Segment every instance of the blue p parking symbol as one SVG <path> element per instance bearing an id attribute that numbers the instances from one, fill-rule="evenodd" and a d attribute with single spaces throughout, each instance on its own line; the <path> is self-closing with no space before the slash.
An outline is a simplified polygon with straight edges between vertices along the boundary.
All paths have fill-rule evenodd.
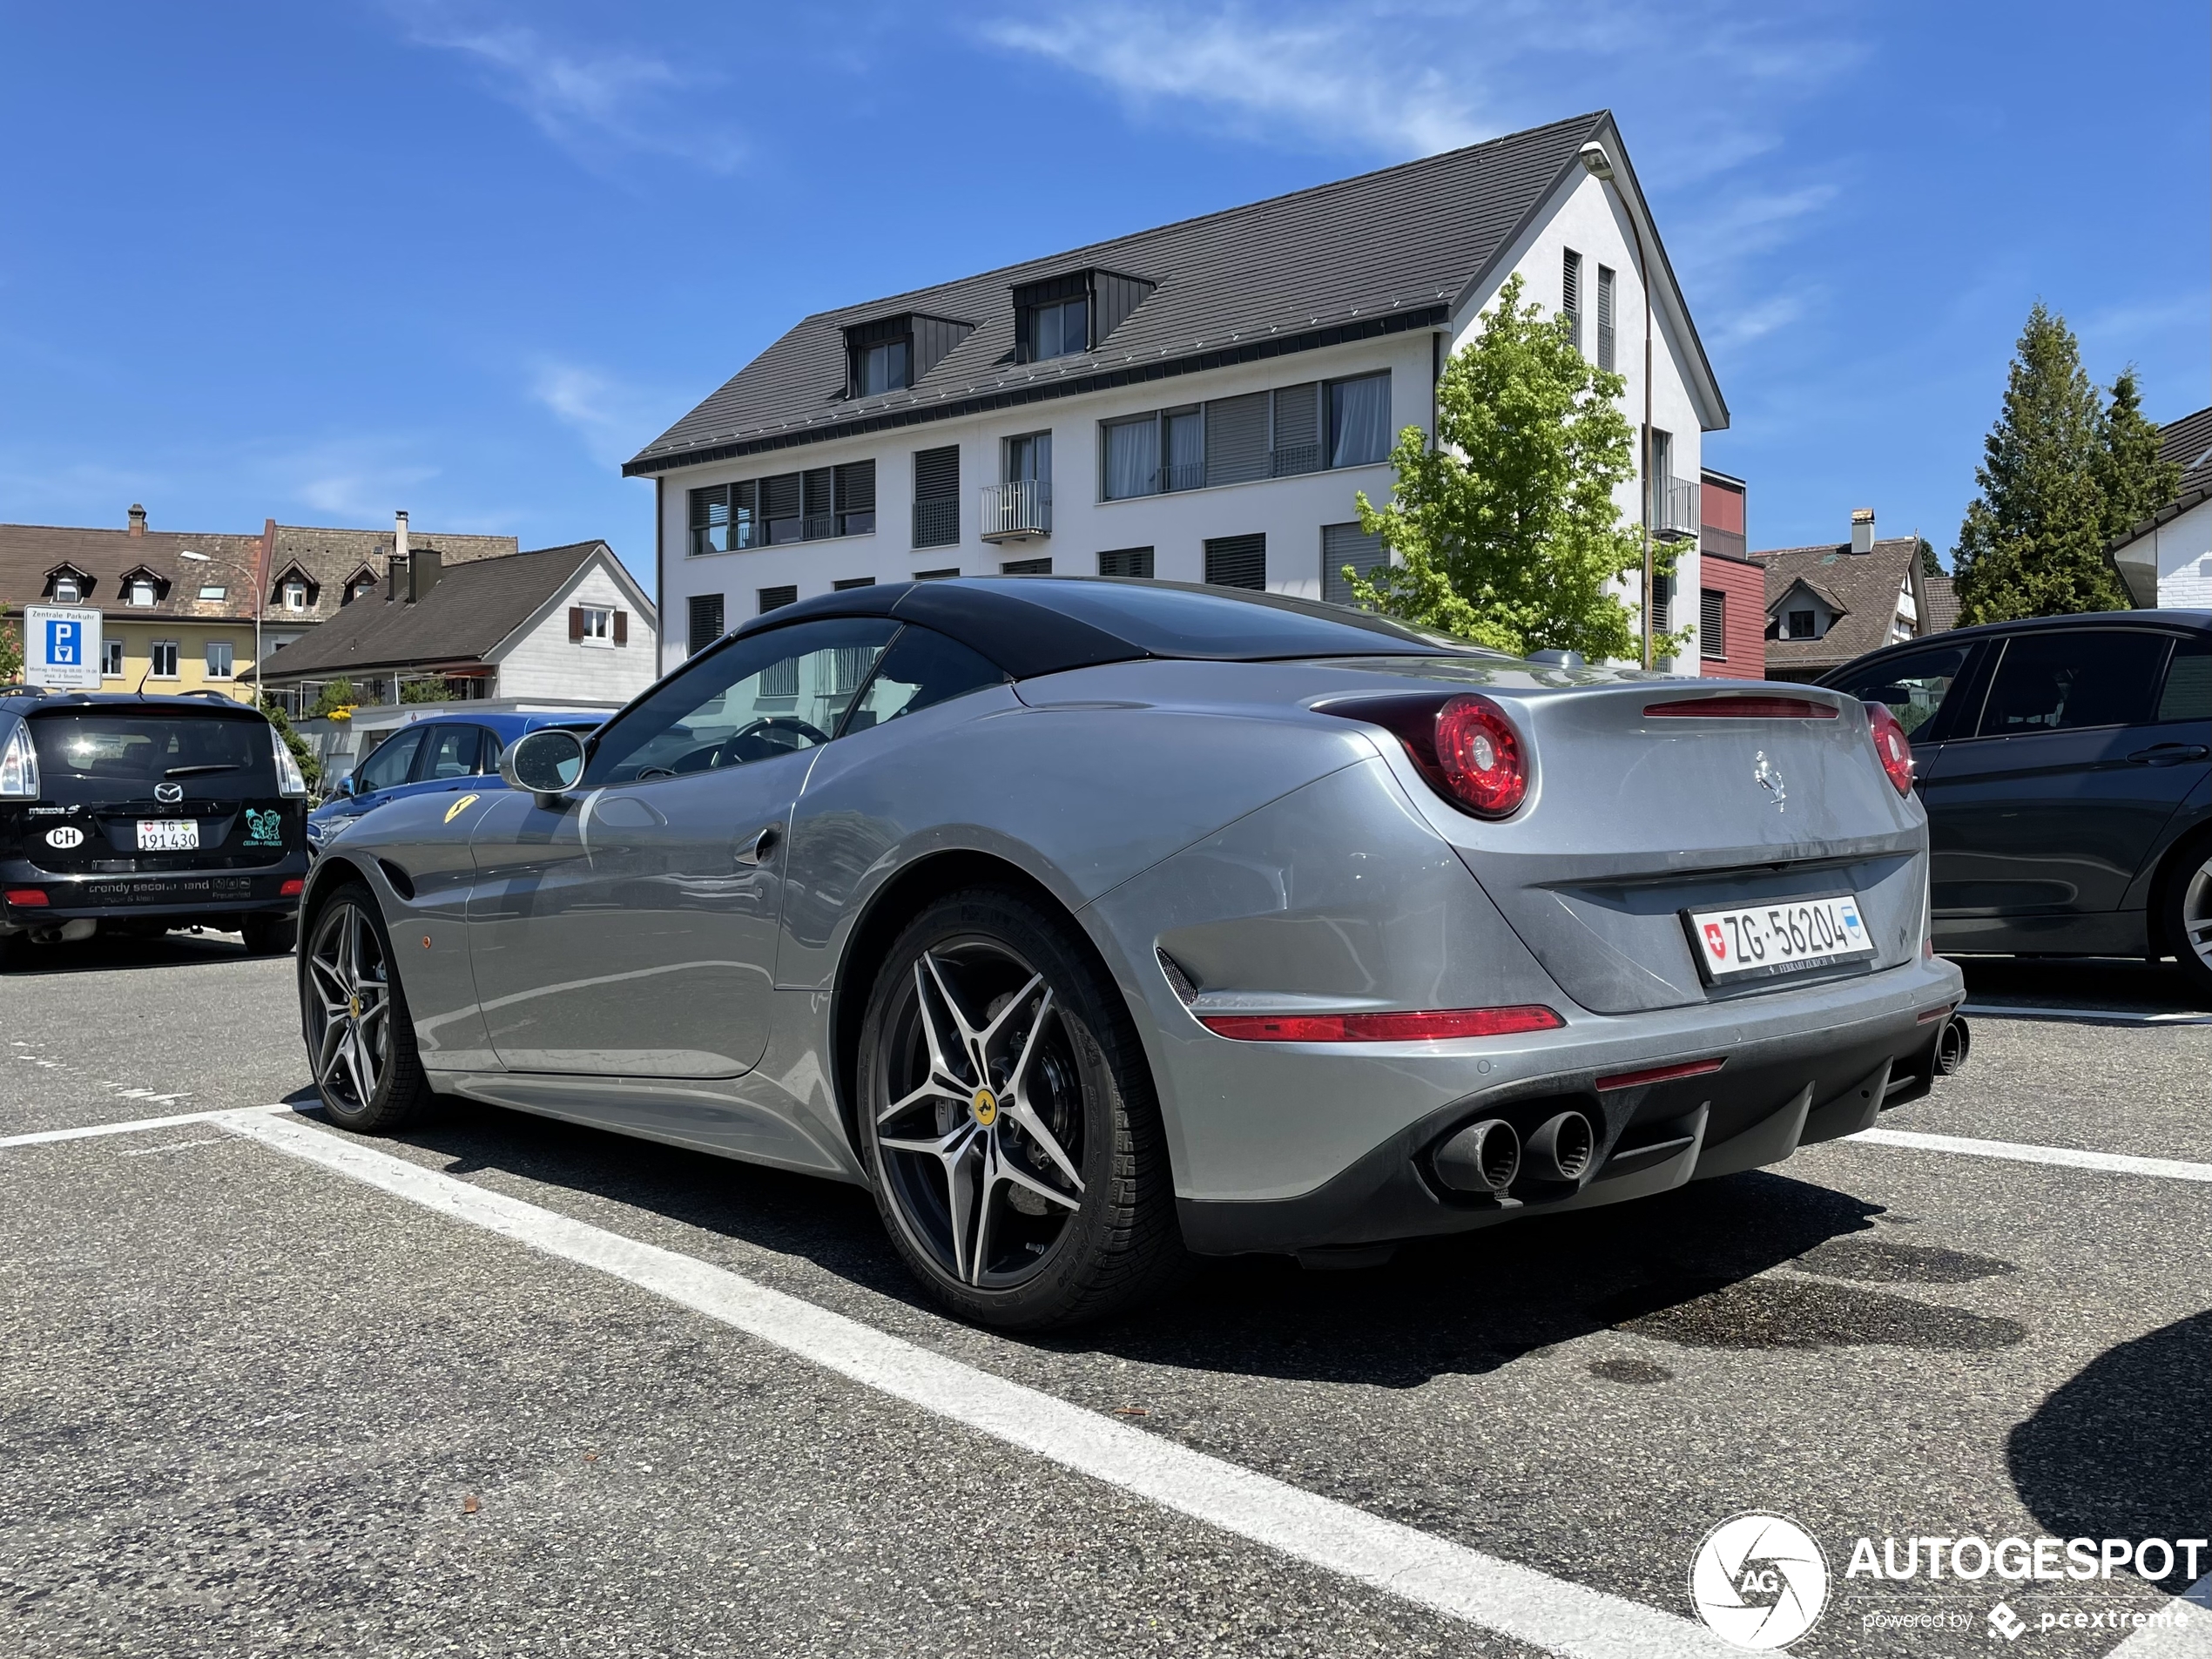
<path id="1" fill-rule="evenodd" d="M 81 663 L 82 624 L 75 621 L 51 619 L 47 623 L 46 660 L 52 666 L 76 666 Z"/>

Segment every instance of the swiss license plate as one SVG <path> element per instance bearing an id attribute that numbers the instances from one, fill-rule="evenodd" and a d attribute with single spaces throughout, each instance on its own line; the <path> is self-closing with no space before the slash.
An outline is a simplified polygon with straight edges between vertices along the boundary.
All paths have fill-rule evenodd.
<path id="1" fill-rule="evenodd" d="M 1846 894 L 1717 910 L 1683 913 L 1703 969 L 1709 981 L 1761 977 L 1811 969 L 1872 955 L 1873 945 L 1856 896 Z"/>
<path id="2" fill-rule="evenodd" d="M 167 851 L 196 850 L 200 846 L 199 821 L 194 819 L 138 819 L 137 826 L 138 848 L 141 851 Z"/>

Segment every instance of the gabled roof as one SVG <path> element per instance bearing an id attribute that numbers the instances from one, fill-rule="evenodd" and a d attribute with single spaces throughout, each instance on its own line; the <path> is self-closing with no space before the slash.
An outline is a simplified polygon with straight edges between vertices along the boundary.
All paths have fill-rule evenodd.
<path id="1" fill-rule="evenodd" d="M 0 604 L 39 604 L 51 573 L 65 565 L 92 579 L 94 586 L 88 604 L 119 618 L 134 621 L 250 619 L 261 543 L 258 536 L 147 530 L 136 536 L 120 529 L 0 524 Z M 153 607 L 128 607 L 124 577 L 140 569 L 168 585 L 165 599 Z M 224 599 L 202 601 L 197 597 L 202 585 L 224 586 Z M 187 551 L 206 556 L 196 560 L 183 557 Z"/>
<path id="2" fill-rule="evenodd" d="M 340 609 L 341 597 L 364 567 L 382 584 L 393 551 L 395 532 L 391 527 L 379 530 L 271 524 L 267 532 L 273 541 L 269 569 L 277 573 L 294 563 L 316 589 L 314 602 L 306 613 L 287 611 L 280 607 L 280 578 L 273 576 L 269 590 L 262 596 L 269 620 L 288 625 L 330 619 Z M 448 572 L 457 565 L 490 557 L 510 556 L 519 552 L 517 539 L 512 536 L 453 534 L 412 528 L 410 547 L 437 549 Z"/>
<path id="3" fill-rule="evenodd" d="M 2134 524 L 2107 543 L 2107 551 L 2115 551 L 2212 497 L 2212 406 L 2167 424 L 2161 431 L 2161 457 L 2173 462 L 2183 470 L 2175 496 L 2148 517 Z"/>
<path id="4" fill-rule="evenodd" d="M 1768 639 L 1765 645 L 1769 670 L 1790 670 L 1796 673 L 1839 664 L 1890 643 L 1898 597 L 1911 579 L 1919 555 L 1918 536 L 1877 540 L 1866 555 L 1852 554 L 1848 543 L 1755 551 L 1748 556 L 1765 567 L 1767 604 L 1770 615 L 1791 589 L 1802 583 L 1817 592 L 1839 614 L 1820 639 Z"/>
<path id="5" fill-rule="evenodd" d="M 635 475 L 1094 390 L 1444 322 L 1473 296 L 1595 139 L 1605 143 L 1624 194 L 1649 226 L 1610 114 L 1600 111 L 1367 174 L 805 319 L 624 467 Z M 1157 285 L 1094 352 L 1042 361 L 1015 361 L 1015 287 L 1097 267 Z M 908 311 L 960 320 L 976 325 L 915 386 L 880 396 L 846 399 L 846 328 Z M 1725 409 L 1692 327 L 1686 328 L 1701 395 L 1725 424 Z M 1655 293 L 1687 324 L 1663 251 L 1652 233 Z"/>
<path id="6" fill-rule="evenodd" d="M 587 563 L 602 555 L 617 572 L 621 567 L 605 542 L 587 542 L 475 561 L 444 569 L 437 583 L 420 603 L 369 594 L 341 608 L 307 636 L 271 656 L 266 665 L 270 677 L 291 678 L 484 661 L 519 627 L 563 592 Z"/>
<path id="7" fill-rule="evenodd" d="M 1824 585 L 1800 575 L 1777 593 L 1770 582 L 1765 608 L 1770 616 L 1784 606 L 1797 591 L 1801 589 L 1813 595 L 1837 616 L 1848 615 L 1851 609 L 1838 595 Z"/>
<path id="8" fill-rule="evenodd" d="M 1922 590 L 1921 604 L 1925 614 L 1922 619 L 1921 627 L 1923 634 L 1946 631 L 1957 627 L 1959 610 L 1953 578 L 1947 575 L 1924 575 L 1921 579 Z"/>

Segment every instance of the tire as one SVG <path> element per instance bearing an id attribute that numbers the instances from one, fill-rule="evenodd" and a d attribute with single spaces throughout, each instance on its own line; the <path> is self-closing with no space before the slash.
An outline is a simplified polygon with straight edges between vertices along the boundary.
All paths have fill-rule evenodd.
<path id="1" fill-rule="evenodd" d="M 260 914 L 251 914 L 242 918 L 240 930 L 247 954 L 254 956 L 290 954 L 295 949 L 298 938 L 298 918 Z"/>
<path id="2" fill-rule="evenodd" d="M 2161 888 L 2161 913 L 2158 921 L 2164 941 L 2200 1001 L 2212 1008 L 2212 838 L 2200 839 L 2182 850 Z"/>
<path id="3" fill-rule="evenodd" d="M 299 966 L 303 1032 L 311 1071 L 328 1117 L 341 1128 L 365 1134 L 391 1134 L 419 1120 L 435 1100 L 421 1068 L 402 987 L 395 968 L 389 937 L 372 893 L 364 886 L 348 881 L 317 913 Z"/>
<path id="4" fill-rule="evenodd" d="M 1184 1263 L 1162 1124 L 1148 1069 L 1126 1008 L 1071 926 L 1009 890 L 978 887 L 935 900 L 906 927 L 880 966 L 861 1027 L 857 1077 L 861 1154 L 887 1231 L 905 1262 L 940 1302 L 964 1319 L 1007 1330 L 1042 1330 L 1095 1320 L 1127 1309 L 1165 1287 Z"/>

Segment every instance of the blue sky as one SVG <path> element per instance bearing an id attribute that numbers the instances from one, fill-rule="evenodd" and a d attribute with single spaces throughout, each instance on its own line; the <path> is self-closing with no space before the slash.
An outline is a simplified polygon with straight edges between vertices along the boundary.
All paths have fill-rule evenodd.
<path id="1" fill-rule="evenodd" d="M 1855 505 L 1950 548 L 2023 316 L 2039 295 L 2071 320 L 2100 381 L 2134 361 L 2155 419 L 2212 402 L 2207 13 L 2202 4 L 1745 6 L 1501 3 L 1150 5 L 1028 0 L 985 6 L 391 3 L 50 6 L 0 5 L 0 521 L 119 525 L 134 499 L 165 529 L 246 530 L 262 521 L 379 524 L 404 506 L 421 529 L 513 532 L 529 547 L 602 535 L 651 578 L 650 489 L 617 465 L 803 314 L 1311 184 L 1603 105 L 1614 108 L 1734 414 L 1706 460 L 1749 478 L 1755 546 L 1843 538 Z"/>

